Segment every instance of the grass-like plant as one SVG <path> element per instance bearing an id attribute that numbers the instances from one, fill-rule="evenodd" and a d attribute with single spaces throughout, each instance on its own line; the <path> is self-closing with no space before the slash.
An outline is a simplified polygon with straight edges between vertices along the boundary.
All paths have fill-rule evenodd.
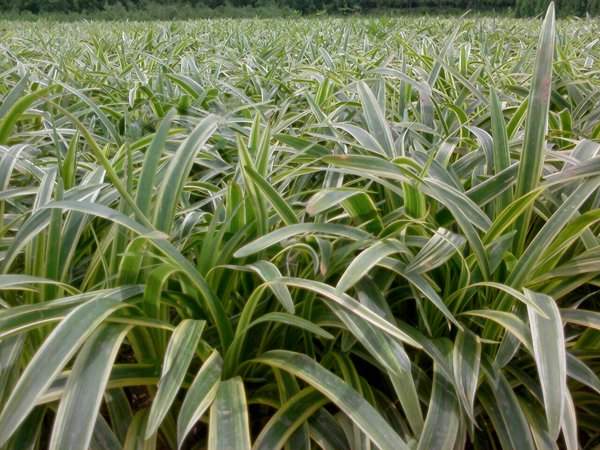
<path id="1" fill-rule="evenodd" d="M 512 19 L 394 18 L 227 20 L 162 23 L 0 23 L 0 449 L 96 450 L 171 449 L 511 449 L 592 448 L 600 443 L 600 333 L 600 108 L 600 22 L 590 19 L 555 22 L 552 4 L 543 23 Z"/>

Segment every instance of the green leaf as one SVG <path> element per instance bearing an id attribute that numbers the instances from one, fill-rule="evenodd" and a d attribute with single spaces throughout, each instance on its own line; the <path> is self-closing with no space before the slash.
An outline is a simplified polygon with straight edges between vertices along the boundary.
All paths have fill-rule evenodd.
<path id="1" fill-rule="evenodd" d="M 218 123 L 218 119 L 215 115 L 210 115 L 199 123 L 180 146 L 169 163 L 158 193 L 157 203 L 155 206 L 155 216 L 154 223 L 157 229 L 167 232 L 170 232 L 175 215 L 175 211 L 186 179 L 192 166 L 193 160 L 197 150 L 205 144 L 217 128 Z"/>
<path id="2" fill-rule="evenodd" d="M 186 437 L 196 423 L 202 416 L 210 406 L 214 399 L 219 388 L 223 362 L 221 357 L 217 351 L 213 351 L 209 357 L 204 363 L 194 379 L 184 399 L 177 421 L 177 434 L 178 448 L 181 448 Z"/>
<path id="3" fill-rule="evenodd" d="M 25 289 L 30 285 L 37 284 L 58 286 L 72 293 L 78 292 L 77 290 L 68 284 L 46 278 L 28 275 L 16 274 L 0 274 L 0 290 L 19 289 Z"/>
<path id="4" fill-rule="evenodd" d="M 560 312 L 563 321 L 586 327 L 595 329 L 600 331 L 600 312 L 593 311 L 589 310 L 577 309 L 562 309 Z"/>
<path id="5" fill-rule="evenodd" d="M 324 407 L 318 411 L 309 419 L 310 427 L 310 433 L 313 440 L 324 450 L 350 450 L 347 438 L 338 422 Z"/>
<path id="6" fill-rule="evenodd" d="M 145 439 L 144 434 L 145 436 L 146 425 L 149 413 L 148 409 L 142 409 L 136 413 L 129 427 L 125 441 L 123 446 L 123 450 L 156 450 L 156 435 L 152 436 L 151 439 Z"/>
<path id="7" fill-rule="evenodd" d="M 480 338 L 468 330 L 458 331 L 453 349 L 453 358 L 454 380 L 459 398 L 464 409 L 467 413 L 470 419 L 475 422 L 474 402 L 478 383 L 481 355 L 481 343 Z"/>
<path id="8" fill-rule="evenodd" d="M 545 137 L 547 129 L 551 90 L 553 61 L 555 42 L 555 17 L 554 4 L 550 2 L 542 28 L 539 39 L 533 79 L 530 90 L 524 140 L 515 195 L 518 198 L 537 188 L 542 171 L 545 155 Z M 517 237 L 515 245 L 518 254 L 520 254 L 525 243 L 533 209 L 529 207 L 517 223 Z"/>
<path id="9" fill-rule="evenodd" d="M 530 207 L 542 192 L 542 189 L 537 189 L 517 198 L 496 215 L 496 217 L 491 226 L 486 233 L 484 237 L 484 243 L 488 244 L 499 238 L 505 231 L 509 230 L 512 224 L 517 220 L 520 215 Z"/>
<path id="10" fill-rule="evenodd" d="M 352 240 L 360 241 L 369 239 L 371 235 L 358 229 L 349 226 L 334 224 L 301 223 L 280 228 L 261 237 L 237 250 L 233 257 L 240 258 L 252 255 L 281 242 L 301 234 L 316 234 L 329 235 L 337 237 L 341 237 Z"/>
<path id="11" fill-rule="evenodd" d="M 104 396 L 108 414 L 111 424 L 111 429 L 116 436 L 117 440 L 124 442 L 127 432 L 129 426 L 133 417 L 132 409 L 124 389 L 120 388 L 106 390 Z"/>
<path id="12" fill-rule="evenodd" d="M 126 325 L 109 324 L 100 326 L 86 342 L 77 357 L 67 382 L 54 422 L 49 448 L 55 450 L 87 449 L 90 444 L 97 420 L 105 388 L 115 359 L 122 342 L 130 327 Z"/>
<path id="13" fill-rule="evenodd" d="M 349 123 L 337 123 L 332 125 L 333 126 L 346 132 L 353 136 L 359 143 L 364 148 L 382 156 L 386 156 L 386 153 L 381 146 L 377 141 L 374 136 L 364 129 Z"/>
<path id="14" fill-rule="evenodd" d="M 395 240 L 379 241 L 354 258 L 341 277 L 336 288 L 342 292 L 347 291 L 363 277 L 368 274 L 370 270 L 386 257 L 396 253 L 402 253 L 411 254 L 407 247 Z"/>
<path id="15" fill-rule="evenodd" d="M 402 345 L 385 333 L 357 315 L 348 312 L 342 307 L 335 305 L 332 309 L 339 318 L 356 339 L 364 346 L 366 350 L 392 374 L 399 376 L 410 372 L 411 367 L 410 360 Z"/>
<path id="16" fill-rule="evenodd" d="M 175 246 L 165 239 L 163 233 L 157 232 L 139 224 L 124 214 L 99 204 L 70 201 L 62 201 L 49 204 L 45 208 L 67 209 L 105 218 L 125 227 L 137 234 L 145 237 L 160 251 L 171 260 L 171 262 L 182 271 L 200 292 L 204 301 L 203 305 L 211 316 L 216 326 L 223 345 L 228 345 L 233 337 L 233 333 L 230 321 L 226 319 L 222 304 L 217 299 L 205 280 L 192 263 L 179 252 Z"/>
<path id="17" fill-rule="evenodd" d="M 266 261 L 258 261 L 247 266 L 248 267 L 253 270 L 266 282 L 272 282 L 269 285 L 276 297 L 287 312 L 293 314 L 295 310 L 295 307 L 291 296 L 287 287 L 284 285 L 274 282 L 282 276 L 279 270 L 273 263 Z"/>
<path id="18" fill-rule="evenodd" d="M 530 331 L 526 323 L 515 314 L 507 312 L 494 310 L 471 310 L 462 314 L 488 319 L 502 326 L 514 336 L 523 345 L 532 353 L 533 353 Z"/>
<path id="19" fill-rule="evenodd" d="M 485 369 L 487 381 L 487 383 L 496 401 L 492 407 L 498 411 L 494 415 L 496 419 L 491 419 L 499 421 L 496 427 L 497 431 L 505 430 L 503 435 L 509 442 L 503 443 L 503 447 L 507 448 L 529 450 L 535 450 L 535 446 L 533 440 L 525 415 L 511 386 L 500 369 L 494 367 Z"/>
<path id="20" fill-rule="evenodd" d="M 4 110 L 4 104 L 0 123 L 0 145 L 6 144 L 10 136 L 15 125 L 24 112 L 34 103 L 34 102 L 61 88 L 57 85 L 54 85 L 42 88 L 22 97 L 13 103 L 9 110 Z"/>
<path id="21" fill-rule="evenodd" d="M 327 397 L 347 415 L 353 423 L 357 425 L 381 450 L 399 450 L 408 449 L 406 443 L 371 405 L 359 394 L 341 379 L 324 368 L 317 362 L 305 355 L 283 350 L 274 350 L 266 353 L 254 360 L 286 371 L 300 378 Z"/>
<path id="22" fill-rule="evenodd" d="M 563 411 L 563 415 L 561 418 L 561 426 L 567 450 L 576 450 L 580 448 L 578 440 L 578 430 L 575 404 L 569 391 L 565 389 L 565 398 Z"/>
<path id="23" fill-rule="evenodd" d="M 186 319 L 181 322 L 173 332 L 164 356 L 162 371 L 157 392 L 152 404 L 147 421 L 145 438 L 148 439 L 155 434 L 169 410 L 180 388 L 199 343 L 202 332 L 206 324 L 205 321 Z"/>
<path id="24" fill-rule="evenodd" d="M 327 299 L 331 300 L 351 313 L 356 315 L 362 319 L 367 321 L 392 336 L 404 342 L 417 348 L 421 348 L 421 344 L 389 322 L 361 304 L 351 297 L 328 285 L 317 281 L 298 278 L 282 278 L 281 282 L 291 286 L 306 289 L 316 293 Z"/>
<path id="25" fill-rule="evenodd" d="M 18 364 L 23 348 L 24 340 L 24 336 L 14 336 L 0 340 L 0 404 L 3 404 L 14 384 L 14 382 L 12 374 L 19 370 Z"/>
<path id="26" fill-rule="evenodd" d="M 417 450 L 440 449 L 452 449 L 456 440 L 461 417 L 460 416 L 459 404 L 452 386 L 439 371 L 434 368 L 434 374 L 433 385 L 429 407 L 423 430 L 418 443 Z"/>
<path id="27" fill-rule="evenodd" d="M 112 297 L 100 297 L 87 302 L 75 308 L 52 332 L 37 351 L 20 378 L 0 415 L 0 446 L 6 442 L 35 406 L 37 401 L 79 348 L 93 332 L 100 323 L 117 309 L 126 305 L 116 298 Z"/>
<path id="28" fill-rule="evenodd" d="M 287 225 L 297 224 L 298 222 L 296 215 L 291 207 L 271 185 L 257 172 L 251 166 L 246 166 L 244 169 L 249 176 L 276 211 L 285 223 Z"/>
<path id="29" fill-rule="evenodd" d="M 95 427 L 93 432 L 92 439 L 89 446 L 90 450 L 122 450 L 122 445 L 121 443 L 107 422 L 102 415 L 98 415 Z M 128 428 L 129 423 L 127 423 Z"/>
<path id="30" fill-rule="evenodd" d="M 250 450 L 251 445 L 246 396 L 243 383 L 240 377 L 236 377 L 220 383 L 216 397 L 210 408 L 210 415 L 208 441 L 208 450 L 228 450 L 232 449 L 241 450 Z"/>
<path id="31" fill-rule="evenodd" d="M 567 352 L 567 372 L 569 377 L 585 385 L 600 395 L 600 379 L 596 373 L 589 367 L 575 356 Z"/>
<path id="32" fill-rule="evenodd" d="M 367 176 L 378 177 L 400 181 L 408 181 L 409 177 L 407 173 L 402 170 L 398 165 L 385 160 L 380 157 L 357 155 L 345 155 L 334 155 L 323 157 L 322 160 L 326 163 L 339 167 L 349 169 L 358 175 L 363 177 Z M 416 166 L 417 170 L 421 168 L 411 159 L 410 161 Z"/>
<path id="33" fill-rule="evenodd" d="M 359 223 L 367 221 L 375 221 L 377 226 L 375 230 L 370 225 L 367 229 L 374 232 L 381 228 L 381 221 L 377 209 L 370 196 L 362 190 L 345 188 L 321 190 L 310 198 L 306 205 L 306 212 L 312 216 L 322 213 L 330 209 L 341 205 L 351 217 Z"/>
<path id="34" fill-rule="evenodd" d="M 20 79 L 5 97 L 4 97 L 0 106 L 0 120 L 8 112 L 21 96 L 29 84 L 30 80 L 29 75 L 25 75 Z"/>
<path id="35" fill-rule="evenodd" d="M 279 408 L 263 428 L 254 443 L 253 450 L 278 450 L 282 448 L 296 430 L 297 430 L 317 411 L 330 401 L 318 391 L 309 387 L 300 391 Z"/>
<path id="36" fill-rule="evenodd" d="M 139 181 L 136 193 L 136 202 L 141 211 L 145 214 L 149 216 L 153 191 L 155 182 L 154 181 L 160 158 L 162 152 L 169 134 L 169 130 L 174 116 L 174 114 L 171 110 L 164 118 L 150 145 L 146 151 Z"/>
<path id="37" fill-rule="evenodd" d="M 424 276 L 414 272 L 409 272 L 404 269 L 404 266 L 401 262 L 392 260 L 389 257 L 381 261 L 382 266 L 394 271 L 402 276 L 434 305 L 448 320 L 459 328 L 461 328 L 461 326 L 458 322 L 441 297 L 437 293 Z"/>
<path id="38" fill-rule="evenodd" d="M 292 314 L 281 312 L 271 312 L 263 315 L 252 322 L 248 327 L 249 328 L 261 323 L 276 322 L 291 326 L 297 327 L 324 339 L 332 339 L 335 337 L 321 327 L 310 321 L 298 316 Z"/>
<path id="39" fill-rule="evenodd" d="M 600 185 L 600 178 L 589 180 L 581 183 L 565 201 L 560 206 L 548 220 L 535 236 L 523 253 L 507 279 L 506 284 L 516 288 L 523 286 L 528 276 L 532 273 L 531 268 L 536 266 L 543 253 L 557 236 L 569 221 L 576 215 L 578 210 L 588 197 L 592 195 Z"/>
<path id="40" fill-rule="evenodd" d="M 391 158 L 395 156 L 394 144 L 392 134 L 385 118 L 384 113 L 368 85 L 360 80 L 357 84 L 358 93 L 361 101 L 365 118 L 370 132 L 374 136 L 381 148 L 385 151 L 387 156 Z"/>
<path id="41" fill-rule="evenodd" d="M 495 89 L 490 89 L 490 101 L 491 119 L 493 143 L 494 167 L 494 173 L 498 174 L 503 170 L 509 167 L 511 162 L 510 155 L 510 151 L 507 130 L 501 104 Z M 496 203 L 496 211 L 497 213 L 505 209 L 512 201 L 512 190 L 510 189 L 503 193 Z"/>
<path id="42" fill-rule="evenodd" d="M 560 431 L 566 393 L 566 378 L 567 374 L 566 365 L 565 339 L 559 310 L 553 298 L 546 295 L 527 290 L 524 293 L 543 310 L 547 318 L 543 318 L 532 308 L 528 309 L 535 360 L 542 390 L 549 433 L 556 440 Z"/>
<path id="43" fill-rule="evenodd" d="M 407 272 L 426 273 L 442 265 L 456 253 L 458 252 L 465 242 L 464 238 L 443 228 L 439 228 L 435 233 L 419 251 L 417 255 L 412 259 L 405 269 Z"/>

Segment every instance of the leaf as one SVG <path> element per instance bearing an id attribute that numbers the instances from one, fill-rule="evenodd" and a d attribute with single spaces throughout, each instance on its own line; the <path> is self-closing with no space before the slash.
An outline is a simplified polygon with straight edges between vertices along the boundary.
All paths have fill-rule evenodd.
<path id="1" fill-rule="evenodd" d="M 97 418 L 89 448 L 92 450 L 122 450 L 122 445 L 110 426 L 100 413 Z"/>
<path id="2" fill-rule="evenodd" d="M 389 322 L 361 304 L 351 297 L 328 285 L 317 281 L 298 278 L 282 278 L 281 282 L 291 286 L 306 289 L 316 293 L 328 299 L 333 301 L 351 313 L 356 315 L 362 319 L 365 320 L 394 337 L 417 348 L 421 348 L 421 344 Z"/>
<path id="3" fill-rule="evenodd" d="M 473 316 L 481 317 L 495 322 L 503 327 L 511 333 L 523 345 L 533 354 L 533 350 L 530 332 L 526 323 L 521 320 L 517 315 L 508 312 L 493 310 L 472 310 L 462 314 Z"/>
<path id="4" fill-rule="evenodd" d="M 509 204 L 501 211 L 497 214 L 495 219 L 485 235 L 483 243 L 488 244 L 499 238 L 517 219 L 521 214 L 528 209 L 543 191 L 540 189 L 536 189 L 520 197 L 516 198 L 513 202 Z"/>
<path id="5" fill-rule="evenodd" d="M 337 305 L 333 305 L 332 310 L 344 324 L 348 330 L 365 348 L 369 353 L 393 375 L 400 376 L 410 372 L 411 366 L 410 360 L 402 345 L 384 332 L 358 316 L 348 312 L 343 308 Z"/>
<path id="6" fill-rule="evenodd" d="M 22 225 L 19 229 L 11 245 L 5 255 L 0 267 L 0 271 L 4 273 L 8 272 L 18 253 L 25 247 L 27 243 L 34 239 L 38 234 L 42 230 L 49 225 L 51 217 L 51 211 L 44 209 L 50 204 L 46 204 L 30 216 Z M 81 189 L 75 189 L 65 194 L 65 198 L 70 198 L 68 201 L 79 200 L 83 199 L 87 196 L 96 192 L 102 187 L 97 185 Z"/>
<path id="7" fill-rule="evenodd" d="M 563 415 L 561 418 L 561 426 L 567 450 L 575 450 L 579 449 L 577 419 L 575 405 L 569 391 L 565 389 L 565 397 Z"/>
<path id="8" fill-rule="evenodd" d="M 508 295 L 521 302 L 525 305 L 532 307 L 535 311 L 543 317 L 546 317 L 543 309 L 541 309 L 535 301 L 531 301 L 530 298 L 523 294 L 519 291 L 505 284 L 493 282 L 480 282 L 469 285 L 465 289 L 480 287 L 488 287 L 492 288 L 497 289 Z"/>
<path id="9" fill-rule="evenodd" d="M 398 241 L 394 240 L 385 240 L 377 242 L 355 258 L 354 258 L 341 277 L 336 287 L 340 292 L 345 292 L 355 284 L 383 259 L 395 253 L 405 253 L 410 254 L 410 250 Z"/>
<path id="10" fill-rule="evenodd" d="M 124 442 L 127 432 L 133 416 L 130 404 L 124 389 L 120 388 L 106 390 L 104 394 L 105 402 L 111 425 L 111 429 L 118 441 Z M 100 419 L 97 420 L 97 426 Z"/>
<path id="11" fill-rule="evenodd" d="M 334 339 L 334 336 L 321 327 L 310 321 L 298 316 L 292 314 L 281 312 L 271 312 L 263 315 L 252 322 L 248 327 L 249 328 L 261 323 L 276 322 L 291 326 L 297 327 L 324 339 Z"/>
<path id="12" fill-rule="evenodd" d="M 382 266 L 398 272 L 405 278 L 441 312 L 446 318 L 448 320 L 460 329 L 461 326 L 446 305 L 441 297 L 436 292 L 424 276 L 414 272 L 407 272 L 401 268 L 401 264 L 389 264 L 387 260 L 382 262 Z"/>
<path id="13" fill-rule="evenodd" d="M 314 388 L 305 388 L 296 394 L 280 407 L 263 428 L 254 443 L 253 450 L 278 450 L 282 448 L 296 430 L 297 430 L 317 411 L 330 401 Z"/>
<path id="14" fill-rule="evenodd" d="M 557 236 L 566 224 L 576 215 L 578 210 L 588 197 L 592 195 L 600 185 L 600 178 L 588 180 L 580 184 L 569 197 L 565 200 L 548 220 L 535 236 L 523 253 L 507 279 L 505 283 L 512 287 L 519 288 L 523 286 L 528 276 L 532 273 L 531 268 L 535 267 L 543 253 Z"/>
<path id="15" fill-rule="evenodd" d="M 465 239 L 461 236 L 451 232 L 443 228 L 439 228 L 435 233 L 419 251 L 417 255 L 410 261 L 405 270 L 408 272 L 426 273 L 442 265 L 456 253 L 465 244 Z"/>
<path id="16" fill-rule="evenodd" d="M 362 147 L 375 153 L 386 157 L 386 153 L 381 146 L 373 136 L 367 131 L 355 125 L 348 123 L 337 123 L 332 126 L 348 133 L 354 137 Z"/>
<path id="17" fill-rule="evenodd" d="M 543 394 L 549 433 L 556 440 L 560 431 L 567 388 L 566 383 L 566 361 L 565 340 L 560 313 L 554 299 L 546 295 L 527 290 L 524 293 L 543 310 L 547 318 L 542 318 L 533 308 L 528 308 L 528 312 L 532 336 L 534 355 Z"/>
<path id="18" fill-rule="evenodd" d="M 0 446 L 6 442 L 35 406 L 37 401 L 79 348 L 101 322 L 118 308 L 125 306 L 119 299 L 111 297 L 100 297 L 87 302 L 75 308 L 52 332 L 37 351 L 20 378 L 0 415 Z"/>
<path id="19" fill-rule="evenodd" d="M 152 436 L 152 438 L 147 440 L 144 438 L 144 434 L 149 413 L 148 409 L 142 409 L 136 413 L 129 427 L 125 441 L 123 446 L 123 450 L 156 450 L 156 435 Z"/>
<path id="20" fill-rule="evenodd" d="M 352 170 L 356 174 L 363 177 L 367 176 L 378 177 L 400 181 L 409 181 L 408 174 L 402 170 L 399 166 L 380 157 L 357 155 L 345 155 L 336 155 L 326 156 L 322 158 L 324 162 L 335 166 Z M 419 169 L 418 165 L 413 160 L 409 160 Z"/>
<path id="21" fill-rule="evenodd" d="M 286 286 L 275 282 L 273 282 L 282 277 L 278 268 L 273 263 L 266 261 L 258 261 L 247 266 L 253 270 L 266 282 L 272 282 L 269 285 L 276 297 L 287 312 L 293 314 L 295 310 L 294 304 L 288 289 Z"/>
<path id="22" fill-rule="evenodd" d="M 22 305 L 3 310 L 0 310 L 0 338 L 4 339 L 9 336 L 16 335 L 52 322 L 64 319 L 67 314 L 79 305 L 88 301 L 93 300 L 102 296 L 109 296 L 123 301 L 136 296 L 143 292 L 141 286 L 125 286 L 121 288 L 93 291 L 85 293 L 46 302 L 37 303 L 30 305 Z"/>
<path id="23" fill-rule="evenodd" d="M 585 385 L 600 395 L 600 379 L 597 374 L 584 363 L 575 356 L 567 352 L 567 372 L 569 377 Z"/>
<path id="24" fill-rule="evenodd" d="M 217 128 L 218 122 L 218 118 L 213 115 L 209 115 L 199 123 L 180 146 L 171 160 L 168 165 L 162 182 L 158 192 L 157 204 L 155 206 L 155 216 L 154 223 L 157 229 L 167 232 L 170 231 L 175 214 L 175 210 L 185 181 L 192 166 L 193 159 L 197 150 L 205 144 Z"/>
<path id="25" fill-rule="evenodd" d="M 394 156 L 394 146 L 392 134 L 385 118 L 385 115 L 368 85 L 360 80 L 357 84 L 358 93 L 361 101 L 365 118 L 370 132 L 375 138 L 380 146 L 390 158 Z"/>
<path id="26" fill-rule="evenodd" d="M 312 439 L 324 450 L 350 450 L 349 444 L 342 428 L 332 415 L 323 408 L 318 411 L 309 419 L 310 427 L 310 434 Z"/>
<path id="27" fill-rule="evenodd" d="M 490 103 L 494 161 L 493 167 L 496 174 L 509 167 L 511 163 L 508 136 L 504 117 L 501 104 L 495 89 L 490 89 Z M 512 201 L 512 190 L 507 190 L 502 194 L 500 198 L 496 203 L 496 213 L 498 213 L 506 208 Z"/>
<path id="28" fill-rule="evenodd" d="M 7 113 L 18 100 L 29 84 L 30 80 L 29 75 L 25 75 L 19 80 L 6 96 L 4 96 L 2 103 L 0 106 L 0 120 Z"/>
<path id="29" fill-rule="evenodd" d="M 328 189 L 326 190 L 322 190 L 318 192 L 310 198 L 306 205 L 306 212 L 312 216 L 322 213 L 341 204 L 354 196 L 365 196 L 364 191 L 356 189 Z"/>
<path id="30" fill-rule="evenodd" d="M 462 192 L 442 181 L 431 178 L 427 178 L 424 183 L 423 190 L 429 195 L 439 201 L 451 211 L 457 220 L 464 217 L 465 221 L 475 226 L 483 231 L 487 231 L 492 224 L 489 218 L 480 207 Z"/>
<path id="31" fill-rule="evenodd" d="M 461 403 L 471 420 L 475 422 L 474 402 L 478 383 L 481 354 L 481 342 L 478 336 L 468 330 L 458 331 L 453 349 L 453 358 L 454 380 Z"/>
<path id="32" fill-rule="evenodd" d="M 46 278 L 28 275 L 16 274 L 0 274 L 0 290 L 4 290 L 25 288 L 29 285 L 33 284 L 52 285 L 58 286 L 72 293 L 78 292 L 77 290 L 70 285 Z"/>
<path id="33" fill-rule="evenodd" d="M 519 198 L 533 190 L 537 187 L 542 171 L 545 154 L 545 137 L 547 129 L 551 90 L 553 61 L 555 42 L 555 17 L 554 4 L 550 2 L 542 28 L 539 39 L 533 79 L 530 90 L 525 128 L 525 134 L 519 169 L 515 196 Z M 517 237 L 515 247 L 519 255 L 524 246 L 532 213 L 531 206 L 517 222 Z"/>
<path id="34" fill-rule="evenodd" d="M 107 219 L 125 227 L 137 234 L 145 237 L 160 251 L 171 260 L 174 266 L 178 267 L 180 271 L 184 273 L 201 294 L 204 301 L 203 306 L 210 315 L 218 331 L 220 338 L 224 345 L 228 345 L 233 337 L 231 323 L 226 318 L 222 304 L 217 299 L 203 277 L 192 263 L 179 252 L 175 246 L 165 239 L 162 233 L 151 230 L 119 212 L 99 204 L 69 201 L 62 201 L 49 204 L 44 207 L 73 210 Z"/>
<path id="35" fill-rule="evenodd" d="M 219 388 L 223 362 L 218 352 L 214 350 L 209 357 L 204 363 L 194 379 L 184 399 L 177 421 L 177 434 L 178 448 L 181 448 L 185 438 L 191 430 L 195 424 L 202 416 L 210 406 L 214 399 Z"/>
<path id="36" fill-rule="evenodd" d="M 77 97 L 90 108 L 100 121 L 106 132 L 114 141 L 117 145 L 121 145 L 121 139 L 117 129 L 107 116 L 98 105 L 81 91 L 65 83 L 59 82 L 59 85 L 64 89 Z"/>
<path id="37" fill-rule="evenodd" d="M 149 215 L 154 185 L 154 181 L 160 158 L 167 140 L 172 121 L 174 117 L 174 114 L 171 110 L 164 118 L 150 145 L 146 151 L 139 181 L 136 193 L 135 201 L 140 209 L 144 214 Z"/>
<path id="38" fill-rule="evenodd" d="M 43 407 L 36 407 L 34 409 L 15 433 L 5 448 L 9 450 L 35 450 L 41 436 L 41 431 L 45 416 L 47 412 L 47 408 Z"/>
<path id="39" fill-rule="evenodd" d="M 488 230 L 491 224 L 489 219 L 481 209 L 465 195 L 453 188 L 437 180 L 432 179 L 428 179 L 423 187 L 424 192 L 441 202 L 452 214 L 476 256 L 479 266 L 484 278 L 488 277 L 489 267 L 488 257 L 482 242 L 474 227 L 475 225 L 483 231 Z"/>
<path id="40" fill-rule="evenodd" d="M 600 312 L 593 311 L 589 310 L 577 309 L 562 309 L 560 313 L 563 321 L 586 327 L 598 330 L 600 330 Z"/>
<path id="41" fill-rule="evenodd" d="M 77 357 L 67 382 L 54 422 L 49 448 L 55 450 L 86 449 L 90 443 L 95 429 L 104 392 L 115 358 L 123 340 L 130 327 L 126 325 L 109 324 L 100 326 L 86 342 Z"/>
<path id="42" fill-rule="evenodd" d="M 249 176 L 269 202 L 277 212 L 286 225 L 298 224 L 298 221 L 296 215 L 291 207 L 271 185 L 257 172 L 251 166 L 246 166 L 244 169 Z"/>
<path id="43" fill-rule="evenodd" d="M 22 353 L 24 341 L 24 336 L 14 336 L 0 340 L 0 404 L 4 404 L 4 400 L 8 397 L 15 381 L 11 375 L 19 370 L 18 364 L 20 355 Z"/>
<path id="44" fill-rule="evenodd" d="M 241 450 L 250 450 L 251 446 L 246 397 L 243 383 L 240 377 L 236 377 L 220 383 L 216 397 L 210 409 L 209 433 L 208 438 L 208 450 L 228 450 L 232 449 Z"/>
<path id="45" fill-rule="evenodd" d="M 272 350 L 255 359 L 254 361 L 282 369 L 302 379 L 332 401 L 337 406 L 382 450 L 398 450 L 409 449 L 404 440 L 399 436 L 373 407 L 359 394 L 341 379 L 324 368 L 317 362 L 305 355 L 283 350 Z"/>
<path id="46" fill-rule="evenodd" d="M 492 406 L 496 411 L 492 420 L 496 420 L 500 423 L 494 424 L 497 431 L 505 430 L 503 436 L 510 442 L 503 443 L 503 447 L 507 448 L 527 450 L 535 450 L 532 436 L 524 413 L 513 390 L 501 370 L 496 367 L 489 367 L 484 369 L 486 373 L 487 383 L 496 400 L 495 405 L 483 405 L 490 414 L 489 408 Z"/>
<path id="47" fill-rule="evenodd" d="M 449 449 L 453 448 L 457 436 L 460 420 L 459 404 L 452 386 L 439 371 L 434 369 L 434 373 L 433 386 L 427 414 L 423 430 L 418 443 L 417 450 L 440 449 Z"/>
<path id="48" fill-rule="evenodd" d="M 367 233 L 358 229 L 344 225 L 332 224 L 301 223 L 280 228 L 261 237 L 237 250 L 234 254 L 234 257 L 239 258 L 246 257 L 259 252 L 292 237 L 302 234 L 312 233 L 335 236 L 358 241 L 369 239 L 370 235 Z"/>
<path id="49" fill-rule="evenodd" d="M 4 104 L 0 124 L 0 145 L 6 144 L 15 125 L 24 112 L 36 101 L 61 88 L 57 85 L 52 85 L 47 87 L 39 89 L 22 97 L 13 103 L 8 110 L 4 110 Z"/>
<path id="50" fill-rule="evenodd" d="M 165 353 L 159 386 L 148 416 L 145 435 L 146 440 L 154 435 L 168 412 L 183 381 L 189 366 L 198 346 L 202 332 L 206 324 L 206 321 L 185 319 L 177 326 L 172 335 Z"/>

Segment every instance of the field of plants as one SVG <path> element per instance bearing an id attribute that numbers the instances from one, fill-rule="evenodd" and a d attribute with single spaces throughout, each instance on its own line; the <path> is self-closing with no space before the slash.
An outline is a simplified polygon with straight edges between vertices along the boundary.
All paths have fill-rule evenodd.
<path id="1" fill-rule="evenodd" d="M 545 19 L 407 17 L 208 20 L 181 22 L 0 22 L 0 448 L 4 450 L 321 449 L 325 450 L 591 449 L 600 445 L 600 23 L 599 19 L 555 20 L 552 5 Z"/>

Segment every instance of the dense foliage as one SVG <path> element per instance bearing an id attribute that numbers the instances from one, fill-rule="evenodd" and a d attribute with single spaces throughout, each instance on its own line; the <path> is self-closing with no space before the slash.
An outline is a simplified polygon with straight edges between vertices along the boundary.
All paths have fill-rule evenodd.
<path id="1" fill-rule="evenodd" d="M 0 23 L 0 297 L 0 449 L 138 449 L 366 449 L 591 449 L 599 444 L 600 379 L 600 77 L 600 22 L 592 19 L 554 22 L 552 9 L 540 30 L 541 21 L 455 18 L 225 20 L 148 23 Z"/>
<path id="2" fill-rule="evenodd" d="M 407 11 L 414 10 L 420 11 L 467 10 L 511 10 L 521 17 L 544 13 L 551 0 L 170 0 L 166 3 L 154 0 L 0 0 L 0 10 L 27 11 L 35 13 L 48 12 L 75 13 L 91 13 L 99 11 L 114 12 L 114 19 L 124 12 L 142 11 L 153 17 L 162 18 L 166 11 L 173 17 L 186 17 L 178 14 L 178 6 L 186 9 L 185 14 L 201 17 L 209 17 L 217 15 L 230 16 L 249 16 L 289 15 L 293 10 L 302 13 L 312 13 L 324 11 L 335 13 L 363 12 L 396 9 Z M 557 0 L 558 13 L 566 15 L 600 14 L 600 0 Z"/>

